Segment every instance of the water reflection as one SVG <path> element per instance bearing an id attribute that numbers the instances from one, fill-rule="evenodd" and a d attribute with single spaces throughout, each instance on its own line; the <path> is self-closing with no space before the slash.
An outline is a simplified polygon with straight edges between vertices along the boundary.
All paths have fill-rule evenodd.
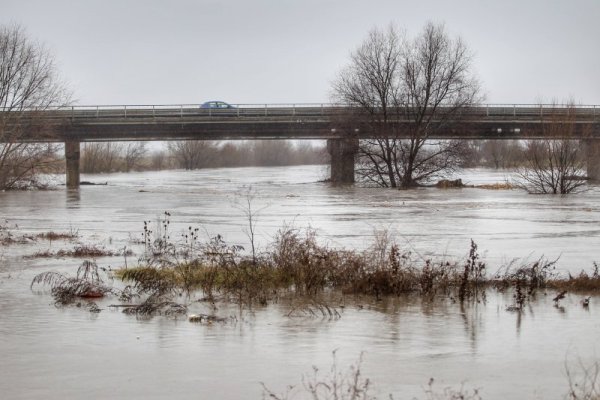
<path id="1" fill-rule="evenodd" d="M 81 199 L 81 194 L 79 189 L 67 189 L 66 192 L 66 207 L 69 209 L 75 209 L 79 208 Z"/>

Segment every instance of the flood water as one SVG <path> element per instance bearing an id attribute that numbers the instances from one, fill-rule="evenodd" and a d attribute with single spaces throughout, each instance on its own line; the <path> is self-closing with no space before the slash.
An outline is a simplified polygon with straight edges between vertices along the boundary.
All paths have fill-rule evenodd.
<path id="1" fill-rule="evenodd" d="M 103 311 L 97 315 L 74 307 L 56 309 L 49 294 L 30 291 L 29 284 L 36 274 L 50 270 L 74 274 L 81 259 L 22 259 L 38 250 L 69 248 L 74 243 L 37 241 L 33 244 L 0 246 L 0 399 L 64 399 L 68 398 L 119 399 L 197 398 L 202 399 L 261 399 L 263 382 L 275 392 L 285 392 L 287 385 L 301 385 L 302 374 L 310 375 L 314 364 L 326 374 L 332 362 L 332 351 L 336 350 L 338 368 L 348 368 L 363 353 L 362 373 L 373 382 L 373 392 L 379 399 L 393 393 L 395 399 L 426 398 L 424 389 L 432 376 L 439 391 L 448 386 L 478 388 L 485 399 L 525 398 L 560 399 L 568 392 L 565 363 L 576 373 L 578 359 L 587 364 L 596 360 L 600 342 L 599 298 L 593 298 L 588 310 L 580 306 L 581 295 L 569 294 L 559 309 L 552 305 L 554 293 L 542 294 L 521 315 L 504 310 L 512 301 L 510 294 L 488 293 L 487 302 L 463 308 L 443 298 L 432 303 L 414 299 L 392 298 L 377 302 L 366 298 L 339 297 L 333 300 L 341 312 L 340 319 L 287 317 L 291 304 L 280 303 L 242 312 L 234 306 L 220 305 L 217 315 L 236 318 L 225 324 L 201 325 L 163 317 L 140 320 L 107 307 L 119 301 L 110 298 L 98 302 Z M 175 238 L 191 226 L 200 228 L 204 237 L 221 234 L 227 242 L 248 246 L 245 212 L 249 192 L 257 223 L 257 243 L 265 247 L 284 224 L 315 229 L 321 241 L 332 247 L 363 248 L 371 245 L 375 231 L 386 229 L 393 234 L 400 247 L 425 258 L 464 258 L 473 238 L 491 272 L 515 258 L 518 264 L 544 257 L 557 260 L 557 269 L 575 274 L 583 268 L 591 272 L 594 261 L 600 261 L 600 187 L 592 186 L 584 193 L 568 196 L 533 196 L 519 190 L 448 189 L 427 188 L 405 191 L 330 186 L 320 182 L 327 174 L 321 166 L 279 168 L 246 168 L 97 175 L 83 175 L 81 179 L 108 185 L 84 186 L 78 191 L 59 190 L 0 193 L 0 217 L 19 234 L 77 231 L 81 242 L 98 243 L 110 249 L 129 248 L 138 253 L 143 221 L 156 221 L 166 210 L 171 213 L 170 234 Z M 503 182 L 510 174 L 486 170 L 462 171 L 463 183 Z M 97 259 L 100 266 L 122 266 L 123 257 Z M 194 303 L 189 312 L 206 312 L 201 303 Z"/>

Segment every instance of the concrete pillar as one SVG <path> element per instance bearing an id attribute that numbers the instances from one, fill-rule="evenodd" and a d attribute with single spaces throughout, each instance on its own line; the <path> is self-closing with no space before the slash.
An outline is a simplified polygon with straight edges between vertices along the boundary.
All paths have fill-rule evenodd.
<path id="1" fill-rule="evenodd" d="M 65 141 L 66 176 L 66 183 L 67 189 L 78 189 L 80 185 L 80 174 L 79 170 L 80 154 L 80 142 L 76 140 Z"/>
<path id="2" fill-rule="evenodd" d="M 350 184 L 354 183 L 354 159 L 358 149 L 358 139 L 329 139 L 327 142 L 328 151 L 331 156 L 331 182 L 335 184 Z"/>
<path id="3" fill-rule="evenodd" d="M 587 174 L 588 178 L 592 181 L 600 181 L 600 139 L 588 139 L 584 141 L 585 153 L 587 161 Z"/>

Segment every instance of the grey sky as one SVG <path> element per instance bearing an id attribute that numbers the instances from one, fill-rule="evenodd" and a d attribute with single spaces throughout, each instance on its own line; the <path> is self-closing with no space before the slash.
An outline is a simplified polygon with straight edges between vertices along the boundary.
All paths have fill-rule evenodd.
<path id="1" fill-rule="evenodd" d="M 573 98 L 577 103 L 600 104 L 600 1 L 596 0 L 470 0 L 407 1 L 399 0 L 228 0 L 224 1 L 208 0 L 131 1 L 123 0 L 80 1 L 58 0 L 0 0 L 0 23 L 18 23 L 26 28 L 30 36 L 45 43 L 55 56 L 63 76 L 71 85 L 79 104 L 192 104 L 214 99 L 237 103 L 280 103 L 329 101 L 330 83 L 371 28 L 384 27 L 393 22 L 413 35 L 418 33 L 426 21 L 445 22 L 448 32 L 461 36 L 475 53 L 474 65 L 486 93 L 488 103 L 533 103 L 545 100 Z"/>

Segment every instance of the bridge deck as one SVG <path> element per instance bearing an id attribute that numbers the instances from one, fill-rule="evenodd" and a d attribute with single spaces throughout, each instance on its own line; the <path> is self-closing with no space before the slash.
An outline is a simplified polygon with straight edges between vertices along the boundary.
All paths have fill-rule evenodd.
<path id="1" fill-rule="evenodd" d="M 202 108 L 198 105 L 158 106 L 76 106 L 43 111 L 45 128 L 33 124 L 26 131 L 27 141 L 62 141 L 69 140 L 92 141 L 201 139 L 209 140 L 228 139 L 328 139 L 352 136 L 360 138 L 368 138 L 373 136 L 360 122 L 348 123 L 357 113 L 357 109 L 333 104 L 305 105 L 239 105 L 224 109 Z M 437 133 L 435 138 L 450 139 L 511 139 L 544 137 L 541 126 L 556 120 L 568 118 L 578 126 L 574 134 L 575 138 L 600 138 L 600 106 L 584 106 L 570 107 L 546 105 L 481 105 L 465 109 L 462 120 L 457 124 Z M 409 128 L 411 121 L 400 114 L 393 122 L 400 128 Z M 52 134 L 47 134 L 47 125 L 54 128 Z"/>

